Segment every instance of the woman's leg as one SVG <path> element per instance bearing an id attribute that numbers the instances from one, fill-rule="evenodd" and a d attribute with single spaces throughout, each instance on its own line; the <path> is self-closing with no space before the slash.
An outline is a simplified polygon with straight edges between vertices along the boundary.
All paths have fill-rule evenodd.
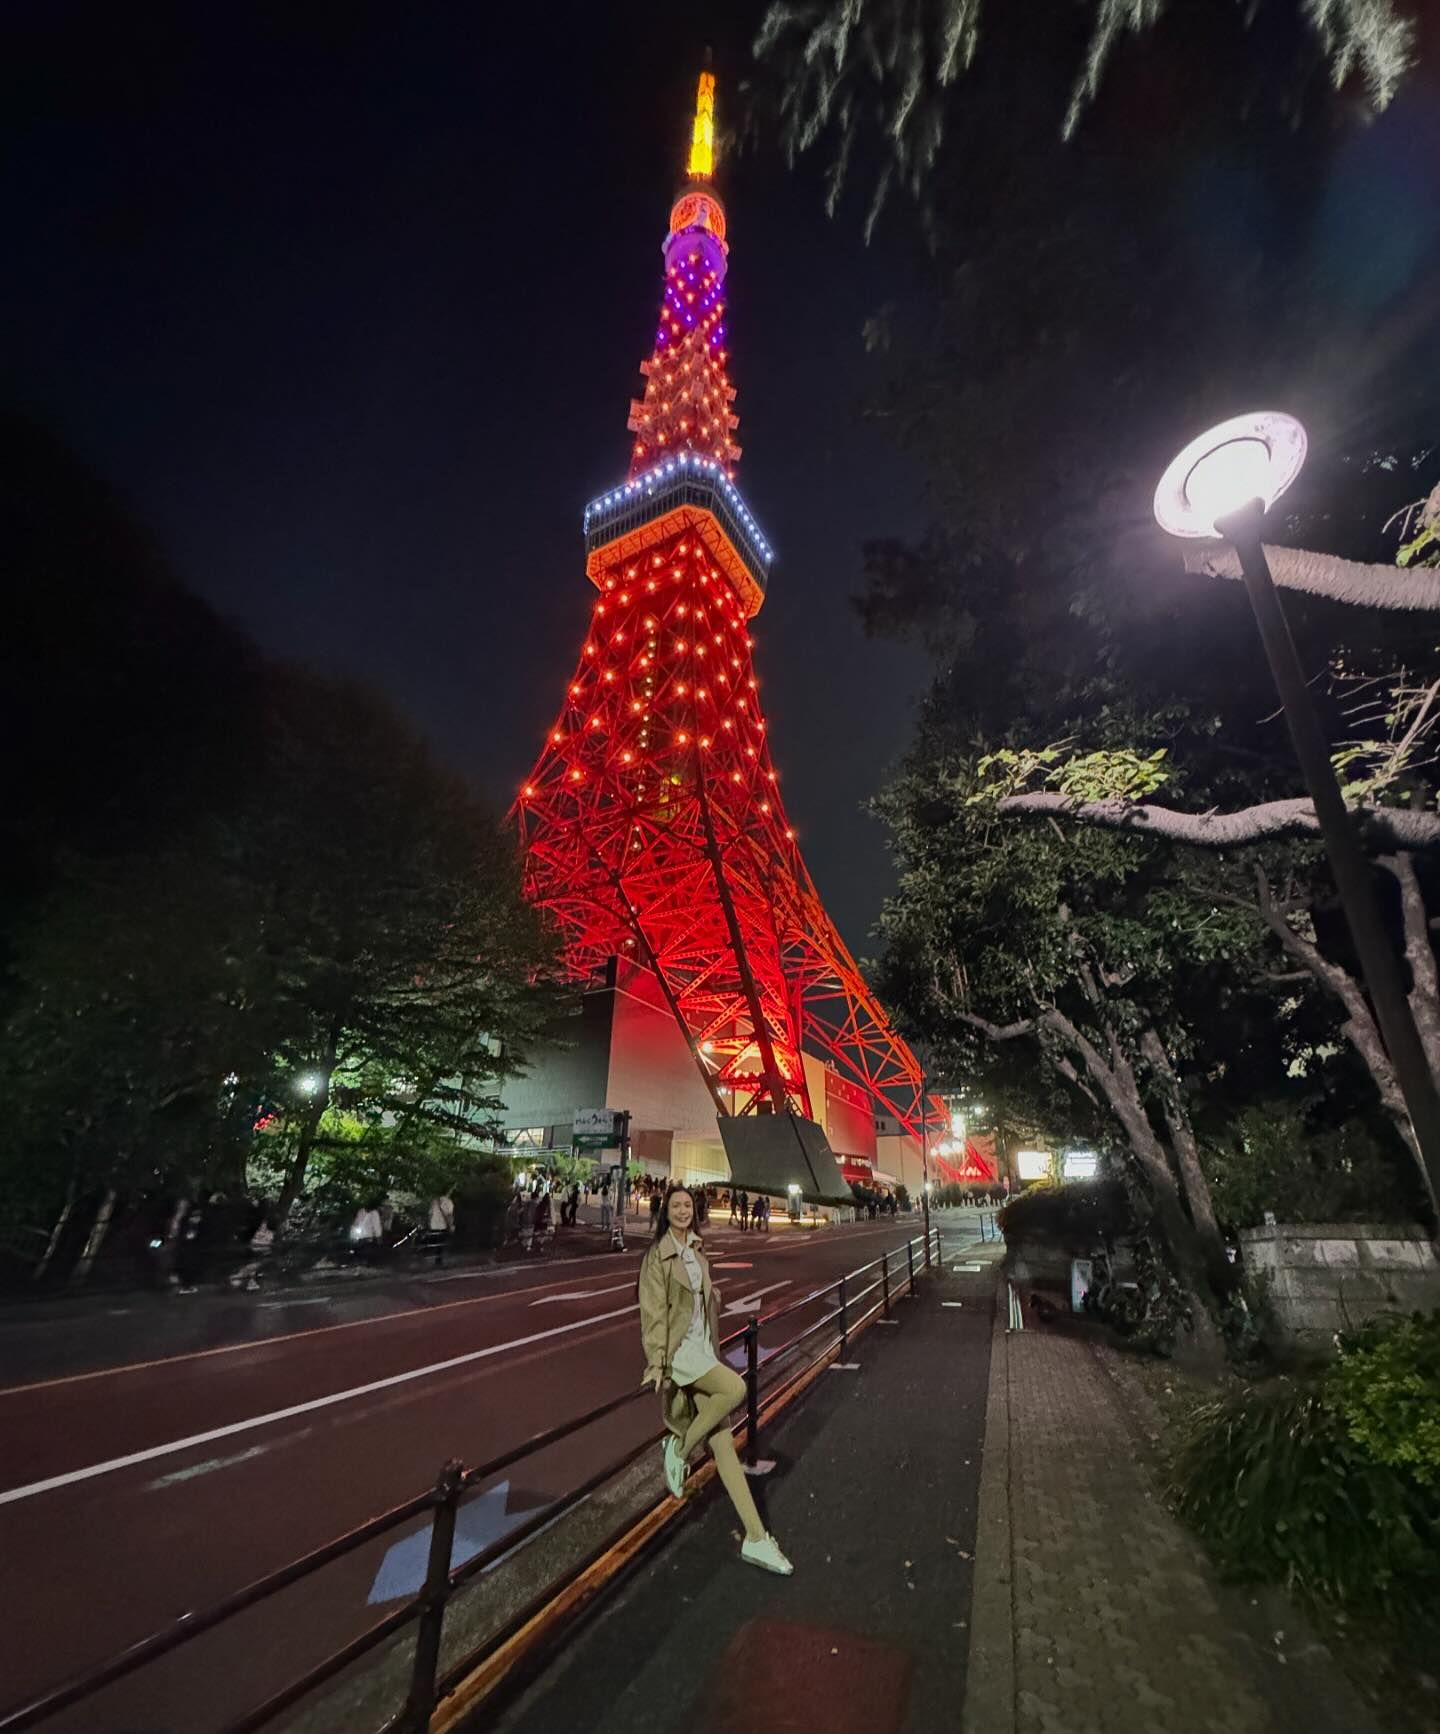
<path id="1" fill-rule="evenodd" d="M 716 1463 L 717 1472 L 742 1524 L 746 1541 L 759 1541 L 767 1533 L 751 1495 L 748 1479 L 740 1462 L 733 1437 L 727 1426 L 723 1427 L 710 1436 L 709 1447 Z"/>
<path id="2" fill-rule="evenodd" d="M 722 1483 L 742 1524 L 747 1541 L 759 1541 L 766 1532 L 757 1510 L 727 1422 L 729 1416 L 745 1396 L 744 1381 L 727 1366 L 718 1364 L 689 1387 L 697 1402 L 697 1415 L 681 1446 L 686 1456 L 706 1438 Z"/>
<path id="3" fill-rule="evenodd" d="M 681 1443 L 681 1454 L 687 1460 L 697 1447 L 721 1426 L 745 1396 L 744 1381 L 729 1367 L 718 1363 L 688 1387 L 697 1405 L 697 1414 Z"/>

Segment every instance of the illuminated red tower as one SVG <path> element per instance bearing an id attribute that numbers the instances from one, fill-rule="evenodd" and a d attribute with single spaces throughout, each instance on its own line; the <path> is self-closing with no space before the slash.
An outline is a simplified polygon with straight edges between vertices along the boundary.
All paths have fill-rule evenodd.
<path id="1" fill-rule="evenodd" d="M 616 956 L 654 974 L 721 1116 L 789 1111 L 812 1119 L 802 1048 L 865 1091 L 872 1104 L 916 1131 L 920 1066 L 891 1026 L 821 904 L 784 811 L 759 694 L 750 624 L 763 605 L 772 552 L 733 481 L 738 460 L 724 297 L 728 255 L 725 210 L 712 186 L 714 77 L 701 75 L 686 181 L 669 214 L 660 315 L 642 399 L 631 405 L 632 452 L 628 479 L 585 508 L 586 572 L 599 594 L 560 715 L 516 803 L 529 893 L 561 924 L 571 970 L 588 980 Z"/>

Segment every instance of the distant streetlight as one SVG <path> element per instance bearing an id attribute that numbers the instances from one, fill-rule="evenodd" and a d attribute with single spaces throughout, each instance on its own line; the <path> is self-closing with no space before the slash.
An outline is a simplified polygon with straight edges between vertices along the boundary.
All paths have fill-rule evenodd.
<path id="1" fill-rule="evenodd" d="M 1180 538 L 1223 536 L 1234 545 L 1269 663 L 1384 1040 L 1408 1112 L 1434 1200 L 1440 1201 L 1440 1102 L 1405 993 L 1396 956 L 1378 909 L 1369 863 L 1336 779 L 1330 752 L 1262 546 L 1266 512 L 1297 478 L 1306 456 L 1307 438 L 1299 421 L 1282 413 L 1256 412 L 1224 421 L 1189 443 L 1168 466 L 1155 492 L 1154 511 L 1159 526 Z"/>
<path id="2" fill-rule="evenodd" d="M 325 1081 L 323 1075 L 317 1072 L 308 1072 L 300 1075 L 297 1081 L 298 1090 L 303 1095 L 313 1098 L 322 1088 Z"/>

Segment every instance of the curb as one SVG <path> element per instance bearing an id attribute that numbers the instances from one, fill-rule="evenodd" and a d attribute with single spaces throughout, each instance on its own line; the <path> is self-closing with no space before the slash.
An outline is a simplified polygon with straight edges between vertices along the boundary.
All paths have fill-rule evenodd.
<path id="1" fill-rule="evenodd" d="M 961 1727 L 964 1734 L 1013 1734 L 1016 1722 L 1013 1596 L 1013 1551 L 1010 1498 L 1010 1425 L 1007 1309 L 997 1294 L 994 1315 L 977 1524 L 976 1563 L 971 1605 L 971 1626 Z"/>

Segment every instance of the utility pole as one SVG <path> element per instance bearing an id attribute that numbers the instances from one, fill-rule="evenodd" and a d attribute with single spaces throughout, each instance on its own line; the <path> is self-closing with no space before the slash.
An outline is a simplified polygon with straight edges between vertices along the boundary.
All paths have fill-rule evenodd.
<path id="1" fill-rule="evenodd" d="M 620 1169 L 617 1185 L 617 1205 L 612 1222 L 611 1250 L 624 1252 L 625 1248 L 624 1224 L 627 1205 L 628 1173 L 630 1154 L 631 1111 L 625 1110 L 616 1115 L 619 1129 Z"/>

